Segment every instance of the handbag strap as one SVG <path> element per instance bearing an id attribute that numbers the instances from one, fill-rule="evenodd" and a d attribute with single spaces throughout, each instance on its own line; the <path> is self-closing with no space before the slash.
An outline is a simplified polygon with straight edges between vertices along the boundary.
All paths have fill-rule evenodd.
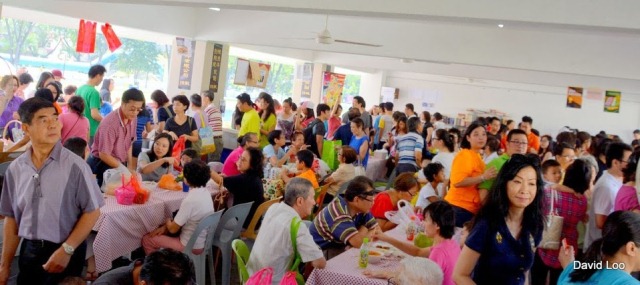
<path id="1" fill-rule="evenodd" d="M 298 271 L 298 268 L 301 261 L 301 259 L 300 255 L 297 250 L 297 235 L 301 222 L 299 218 L 298 217 L 294 217 L 291 222 L 290 233 L 294 254 L 294 258 L 292 262 L 292 264 L 290 268 L 290 271 Z"/>
<path id="2" fill-rule="evenodd" d="M 67 132 L 65 132 L 67 133 L 61 136 L 63 139 L 66 138 L 66 137 L 76 125 L 78 122 L 80 118 L 80 116 L 79 114 L 77 119 L 71 128 L 69 128 Z"/>
<path id="3" fill-rule="evenodd" d="M 549 211 L 549 215 L 555 215 L 554 207 L 554 203 L 557 198 L 557 194 L 558 195 L 556 190 L 552 188 L 551 191 L 551 203 Z"/>

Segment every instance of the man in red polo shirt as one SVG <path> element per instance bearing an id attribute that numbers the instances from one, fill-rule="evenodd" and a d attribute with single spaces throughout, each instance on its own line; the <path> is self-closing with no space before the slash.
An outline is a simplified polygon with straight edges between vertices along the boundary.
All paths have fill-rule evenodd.
<path id="1" fill-rule="evenodd" d="M 122 98 L 122 105 L 116 110 L 108 114 L 101 122 L 97 129 L 91 150 L 91 155 L 88 160 L 88 162 L 97 178 L 99 185 L 102 185 L 103 175 L 107 169 L 116 168 L 124 170 L 128 169 L 131 173 L 135 173 L 135 170 L 126 168 L 132 165 L 132 144 L 136 139 L 136 120 L 138 113 L 142 110 L 145 99 L 143 93 L 139 90 L 133 88 L 124 92 Z"/>

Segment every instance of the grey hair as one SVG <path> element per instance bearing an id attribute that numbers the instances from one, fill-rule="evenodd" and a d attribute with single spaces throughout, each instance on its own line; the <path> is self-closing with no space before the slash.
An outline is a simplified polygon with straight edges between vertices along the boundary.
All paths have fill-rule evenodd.
<path id="1" fill-rule="evenodd" d="M 292 207 L 295 205 L 296 201 L 299 197 L 306 199 L 313 188 L 311 182 L 306 179 L 298 177 L 293 177 L 288 183 L 285 189 L 284 198 L 284 202 L 288 205 Z"/>
<path id="2" fill-rule="evenodd" d="M 577 159 L 583 160 L 587 165 L 595 168 L 596 173 L 600 172 L 599 171 L 599 167 L 597 162 L 594 156 L 590 155 L 584 155 L 586 156 L 581 156 L 578 158 Z"/>
<path id="3" fill-rule="evenodd" d="M 406 257 L 401 262 L 401 267 L 397 274 L 396 281 L 397 279 L 399 285 L 421 284 L 428 285 L 440 285 L 443 281 L 443 273 L 440 267 L 436 263 L 429 259 L 421 257 Z"/>

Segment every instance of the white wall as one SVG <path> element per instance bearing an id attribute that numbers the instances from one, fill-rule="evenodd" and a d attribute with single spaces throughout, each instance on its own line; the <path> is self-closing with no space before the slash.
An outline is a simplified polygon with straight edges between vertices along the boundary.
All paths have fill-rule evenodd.
<path id="1" fill-rule="evenodd" d="M 582 109 L 572 109 L 566 107 L 566 87 L 509 83 L 505 82 L 476 80 L 472 82 L 465 78 L 460 78 L 410 73 L 393 72 L 388 74 L 385 86 L 400 88 L 400 96 L 394 103 L 394 109 L 402 111 L 406 103 L 414 103 L 417 112 L 423 110 L 420 102 L 412 102 L 416 98 L 410 98 L 409 91 L 413 89 L 430 91 L 441 94 L 435 106 L 435 110 L 443 114 L 454 117 L 459 113 L 465 113 L 467 109 L 471 108 L 483 110 L 495 109 L 506 113 L 513 119 L 517 121 L 524 115 L 530 115 L 534 121 L 534 128 L 538 129 L 541 133 L 555 135 L 562 126 L 569 126 L 594 134 L 602 130 L 612 134 L 618 134 L 627 142 L 631 141 L 632 131 L 640 126 L 640 94 L 623 93 L 620 113 L 604 113 L 603 108 L 603 100 L 591 100 L 584 98 Z M 606 89 L 608 85 L 600 87 Z"/>

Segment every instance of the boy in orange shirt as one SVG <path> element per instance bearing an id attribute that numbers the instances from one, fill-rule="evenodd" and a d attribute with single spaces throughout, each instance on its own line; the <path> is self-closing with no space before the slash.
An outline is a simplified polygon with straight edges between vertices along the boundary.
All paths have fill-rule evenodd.
<path id="1" fill-rule="evenodd" d="M 296 154 L 297 160 L 297 169 L 299 174 L 295 177 L 303 178 L 311 182 L 314 189 L 318 189 L 319 187 L 315 172 L 311 168 L 313 164 L 314 159 L 314 155 L 311 151 L 307 150 L 301 150 Z M 291 178 L 288 176 L 288 172 L 285 167 L 281 173 L 281 177 L 285 183 L 288 183 Z"/>

